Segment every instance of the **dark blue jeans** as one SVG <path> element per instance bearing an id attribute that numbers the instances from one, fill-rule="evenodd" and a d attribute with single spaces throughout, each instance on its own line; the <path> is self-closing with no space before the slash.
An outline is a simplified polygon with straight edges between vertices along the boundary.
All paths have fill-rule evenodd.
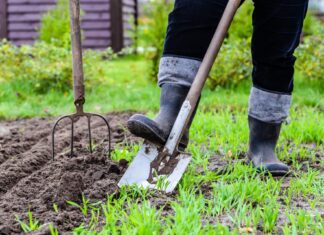
<path id="1" fill-rule="evenodd" d="M 272 91 L 290 94 L 293 89 L 293 84 L 294 64 L 296 59 L 293 54 L 298 45 L 302 28 L 308 5 L 308 0 L 254 0 L 255 7 L 252 18 L 253 24 L 253 31 L 251 48 L 253 61 L 253 68 L 252 77 L 254 86 L 263 90 Z M 202 60 L 227 3 L 227 0 L 175 0 L 175 5 L 173 10 L 170 14 L 163 56 L 175 56 Z"/>

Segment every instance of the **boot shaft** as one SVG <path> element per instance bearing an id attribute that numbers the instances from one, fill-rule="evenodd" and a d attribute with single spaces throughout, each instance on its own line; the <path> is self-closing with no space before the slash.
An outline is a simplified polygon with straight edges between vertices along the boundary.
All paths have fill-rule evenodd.
<path id="1" fill-rule="evenodd" d="M 256 144 L 256 142 L 265 142 L 274 146 L 275 146 L 278 140 L 280 133 L 281 127 L 281 123 L 269 123 L 263 122 L 254 118 L 250 116 L 248 116 L 248 120 L 250 133 L 250 141 L 249 139 L 250 144 Z"/>

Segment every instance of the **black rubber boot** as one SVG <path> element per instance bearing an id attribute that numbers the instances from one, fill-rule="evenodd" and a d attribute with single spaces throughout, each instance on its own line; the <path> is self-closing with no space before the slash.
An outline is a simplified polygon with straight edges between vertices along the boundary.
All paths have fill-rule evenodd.
<path id="1" fill-rule="evenodd" d="M 288 166 L 283 163 L 279 161 L 275 153 L 275 147 L 280 134 L 281 124 L 267 123 L 258 120 L 249 116 L 248 118 L 250 131 L 249 148 L 248 154 L 249 160 L 258 171 L 261 172 L 270 173 L 274 176 L 282 176 L 287 174 L 289 170 Z"/>
<path id="2" fill-rule="evenodd" d="M 130 132 L 135 135 L 143 138 L 151 142 L 162 146 L 165 144 L 168 137 L 179 112 L 184 101 L 188 93 L 189 88 L 181 86 L 170 84 L 164 84 L 162 88 L 160 100 L 160 110 L 157 116 L 153 120 L 145 116 L 140 114 L 136 114 L 131 117 L 128 121 L 127 126 Z M 179 149 L 183 150 L 187 147 L 189 140 L 189 130 L 191 123 L 190 122 L 179 144 Z"/>

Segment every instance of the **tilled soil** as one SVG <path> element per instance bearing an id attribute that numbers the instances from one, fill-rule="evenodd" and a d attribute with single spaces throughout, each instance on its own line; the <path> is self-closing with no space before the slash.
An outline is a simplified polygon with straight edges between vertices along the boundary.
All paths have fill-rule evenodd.
<path id="1" fill-rule="evenodd" d="M 95 141 L 93 154 L 89 154 L 88 147 L 87 122 L 81 118 L 76 124 L 75 131 L 74 157 L 70 158 L 70 145 L 71 125 L 67 120 L 61 123 L 56 134 L 55 161 L 52 160 L 51 151 L 51 129 L 55 120 L 50 118 L 33 118 L 35 119 L 4 122 L 0 122 L 0 234 L 17 234 L 22 232 L 16 217 L 26 221 L 28 210 L 32 211 L 34 217 L 40 219 L 42 224 L 52 222 L 57 226 L 61 232 L 68 231 L 77 226 L 83 221 L 82 214 L 68 205 L 66 201 L 81 203 L 83 195 L 92 201 L 105 200 L 107 196 L 116 193 L 118 189 L 117 183 L 126 167 L 125 162 L 118 163 L 107 159 L 108 149 L 107 129 L 101 120 L 94 118 L 91 123 L 92 131 L 92 136 Z M 119 113 L 106 115 L 112 130 L 112 146 L 128 144 L 132 144 L 138 140 L 125 131 L 126 120 L 130 117 L 130 113 Z M 54 203 L 59 209 L 57 214 L 53 208 Z"/>
<path id="2" fill-rule="evenodd" d="M 34 118 L 34 119 L 0 122 L 0 234 L 22 234 L 22 229 L 17 221 L 17 217 L 26 222 L 29 210 L 33 213 L 33 217 L 38 219 L 42 224 L 53 223 L 59 230 L 62 235 L 84 222 L 84 218 L 79 209 L 68 205 L 67 200 L 82 204 L 82 194 L 92 202 L 105 201 L 108 195 L 118 195 L 117 183 L 126 169 L 128 163 L 124 161 L 116 162 L 107 159 L 108 145 L 107 132 L 104 123 L 98 119 L 93 119 L 91 123 L 92 131 L 92 136 L 94 140 L 94 152 L 90 155 L 88 149 L 87 121 L 82 119 L 77 122 L 75 128 L 75 146 L 74 156 L 70 158 L 70 147 L 71 125 L 67 120 L 61 123 L 56 134 L 55 161 L 52 160 L 51 151 L 51 129 L 55 119 L 49 118 Z M 112 147 L 130 145 L 140 141 L 129 134 L 125 127 L 126 121 L 133 113 L 112 113 L 105 116 L 112 127 Z M 175 212 L 170 208 L 170 202 L 176 200 L 176 192 L 169 195 L 153 192 L 149 200 L 158 209 L 163 208 L 162 214 L 166 216 Z M 217 171 L 221 174 L 227 172 L 228 161 L 222 160 L 222 156 L 214 156 L 209 159 L 208 170 Z M 320 164 L 320 159 L 324 159 L 322 153 L 316 153 L 315 160 L 310 164 L 306 161 L 301 161 L 301 171 L 307 171 L 308 166 L 323 172 L 323 168 Z M 200 185 L 200 190 L 207 198 L 210 194 L 211 189 L 209 184 Z M 305 203 L 303 197 L 295 201 L 299 208 L 309 209 L 308 203 Z M 295 176 L 291 175 L 283 180 L 282 189 L 289 186 L 290 180 Z M 231 223 L 228 217 L 218 218 L 231 228 Z M 37 232 L 34 234 L 48 234 L 48 226 L 44 226 L 46 230 Z M 285 221 L 284 214 L 281 210 L 279 224 Z M 197 174 L 204 174 L 203 169 L 197 168 Z M 244 161 L 245 155 L 242 155 L 238 161 Z M 59 208 L 56 212 L 53 204 Z M 305 146 L 310 149 L 315 146 Z"/>

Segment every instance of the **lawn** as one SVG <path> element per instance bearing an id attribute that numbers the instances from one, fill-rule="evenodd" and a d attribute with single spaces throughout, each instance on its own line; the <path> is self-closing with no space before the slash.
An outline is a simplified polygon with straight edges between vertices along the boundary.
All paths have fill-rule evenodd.
<path id="1" fill-rule="evenodd" d="M 166 195 L 158 191 L 149 191 L 138 188 L 123 188 L 116 193 L 107 195 L 107 200 L 96 201 L 85 198 L 77 204 L 70 202 L 68 208 L 74 208 L 82 217 L 82 222 L 70 229 L 76 234 L 244 234 L 248 233 L 297 234 L 323 234 L 324 226 L 324 179 L 323 175 L 324 163 L 324 99 L 323 95 L 324 85 L 323 81 L 312 81 L 297 73 L 290 117 L 283 127 L 277 150 L 279 158 L 290 166 L 292 171 L 287 178 L 273 178 L 258 174 L 245 162 L 248 141 L 247 108 L 250 85 L 249 80 L 236 87 L 228 88 L 219 87 L 214 90 L 204 89 L 200 107 L 191 129 L 189 149 L 193 156 L 193 160 L 174 194 Z M 153 117 L 159 106 L 159 90 L 156 84 L 150 81 L 147 74 L 149 62 L 140 57 L 128 56 L 110 61 L 102 61 L 95 65 L 101 68 L 102 83 L 87 89 L 85 110 L 94 112 L 120 114 L 138 111 Z M 72 112 L 74 110 L 72 92 L 63 93 L 52 90 L 46 95 L 27 94 L 28 96 L 21 95 L 17 84 L 0 82 L 0 124 L 9 125 L 13 120 L 37 117 L 54 117 Z M 33 217 L 33 205 L 27 218 L 28 207 L 20 223 L 27 230 L 37 230 L 43 223 L 54 235 L 60 227 L 49 219 Z M 115 146 L 112 159 L 118 161 L 122 159 L 132 160 L 141 145 L 138 141 L 127 141 Z M 54 204 L 51 210 L 62 210 Z M 0 198 L 6 196 L 9 191 L 2 194 L 0 189 Z M 40 221 L 36 226 L 35 221 Z"/>

